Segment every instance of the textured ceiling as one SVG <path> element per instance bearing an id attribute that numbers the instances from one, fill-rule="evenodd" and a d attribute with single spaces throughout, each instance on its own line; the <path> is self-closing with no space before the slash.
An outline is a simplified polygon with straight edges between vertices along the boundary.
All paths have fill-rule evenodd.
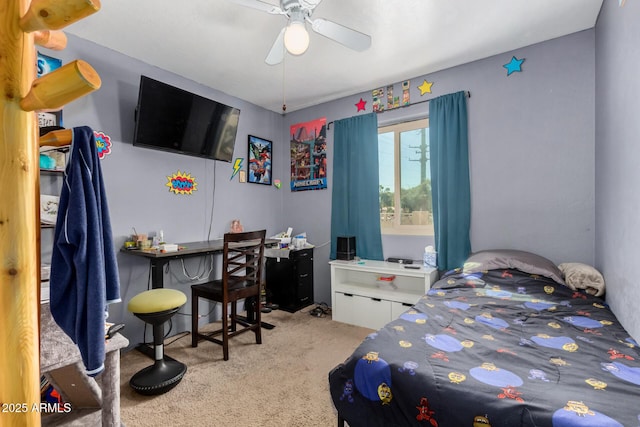
<path id="1" fill-rule="evenodd" d="M 264 60 L 280 30 L 286 25 L 286 18 L 239 5 L 229 0 L 193 0 L 178 2 L 174 0 L 104 0 L 100 12 L 66 28 L 68 32 L 231 95 L 280 113 L 285 99 L 288 112 L 433 72 L 586 29 L 594 27 L 603 0 L 323 0 L 314 11 L 312 18 L 324 18 L 370 35 L 372 39 L 371 47 L 363 52 L 355 52 L 310 30 L 310 48 L 301 56 L 287 55 L 281 65 L 267 65 Z M 278 6 L 278 0 L 264 0 Z"/>

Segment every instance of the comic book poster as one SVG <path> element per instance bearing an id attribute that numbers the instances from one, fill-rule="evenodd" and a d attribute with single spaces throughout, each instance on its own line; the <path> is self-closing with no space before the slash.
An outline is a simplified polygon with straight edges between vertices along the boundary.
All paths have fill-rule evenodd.
<path id="1" fill-rule="evenodd" d="M 326 118 L 320 118 L 308 122 L 295 124 L 290 127 L 291 171 L 291 178 L 290 185 L 291 191 L 327 189 L 326 127 Z"/>
<path id="2" fill-rule="evenodd" d="M 248 167 L 248 182 L 261 184 L 272 185 L 272 141 L 255 136 L 249 134 L 248 141 L 249 164 Z"/>

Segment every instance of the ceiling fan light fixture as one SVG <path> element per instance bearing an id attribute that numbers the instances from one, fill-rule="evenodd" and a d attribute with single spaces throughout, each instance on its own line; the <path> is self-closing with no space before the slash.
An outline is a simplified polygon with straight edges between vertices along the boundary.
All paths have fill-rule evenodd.
<path id="1" fill-rule="evenodd" d="M 288 52 L 294 55 L 301 55 L 306 51 L 309 45 L 309 35 L 306 29 L 303 21 L 292 21 L 287 27 L 284 34 L 284 44 Z"/>

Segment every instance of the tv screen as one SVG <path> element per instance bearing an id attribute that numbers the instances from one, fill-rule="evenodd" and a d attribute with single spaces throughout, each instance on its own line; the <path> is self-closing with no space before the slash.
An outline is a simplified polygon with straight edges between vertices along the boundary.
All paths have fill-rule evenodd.
<path id="1" fill-rule="evenodd" d="M 133 145 L 229 162 L 232 161 L 239 118 L 240 110 L 141 75 Z"/>

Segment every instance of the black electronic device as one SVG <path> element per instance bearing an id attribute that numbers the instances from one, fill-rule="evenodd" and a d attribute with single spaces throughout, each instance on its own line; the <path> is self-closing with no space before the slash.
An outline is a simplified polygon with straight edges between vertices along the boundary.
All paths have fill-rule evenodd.
<path id="1" fill-rule="evenodd" d="M 150 78 L 142 75 L 140 81 L 133 145 L 228 162 L 232 162 L 240 113 L 238 109 Z"/>
<path id="2" fill-rule="evenodd" d="M 355 236 L 337 236 L 336 257 L 339 260 L 353 260 L 356 255 L 356 241 Z"/>
<path id="3" fill-rule="evenodd" d="M 414 260 L 410 259 L 400 258 L 393 257 L 389 257 L 387 260 L 387 262 L 397 263 L 404 264 L 412 264 Z"/>
<path id="4" fill-rule="evenodd" d="M 125 326 L 125 324 L 115 324 L 111 326 L 110 326 L 106 334 L 106 339 L 110 339 L 118 332 L 122 330 Z"/>

